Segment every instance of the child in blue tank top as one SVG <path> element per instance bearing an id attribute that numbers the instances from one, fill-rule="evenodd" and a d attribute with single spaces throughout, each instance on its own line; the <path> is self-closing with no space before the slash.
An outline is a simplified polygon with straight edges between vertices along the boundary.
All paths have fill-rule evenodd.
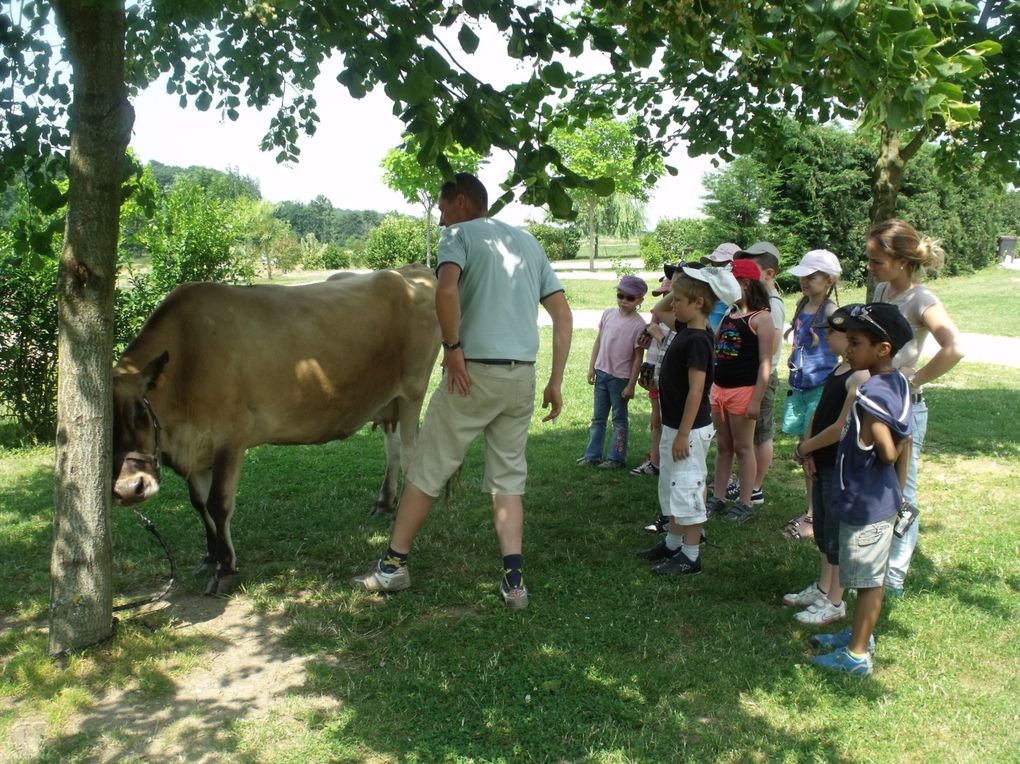
<path id="1" fill-rule="evenodd" d="M 813 250 L 804 255 L 798 265 L 787 272 L 799 278 L 803 296 L 798 303 L 788 334 L 792 333 L 792 348 L 788 363 L 790 370 L 788 391 L 783 416 L 782 429 L 785 433 L 798 436 L 801 441 L 806 437 L 809 424 L 820 399 L 826 378 L 837 363 L 836 357 L 829 347 L 825 336 L 826 320 L 836 308 L 830 297 L 834 290 L 841 268 L 838 258 L 828 250 Z M 812 479 L 805 473 L 806 491 L 806 510 L 804 514 L 790 521 L 784 530 L 784 537 L 792 540 L 812 537 L 814 513 Z"/>

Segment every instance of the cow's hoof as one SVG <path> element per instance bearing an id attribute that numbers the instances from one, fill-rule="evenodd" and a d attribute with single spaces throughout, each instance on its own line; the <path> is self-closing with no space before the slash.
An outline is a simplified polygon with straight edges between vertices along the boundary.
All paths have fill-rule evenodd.
<path id="1" fill-rule="evenodd" d="M 231 574 L 212 576 L 209 580 L 205 589 L 205 594 L 209 596 L 229 596 L 238 588 L 240 581 L 239 575 L 236 572 Z"/>
<path id="2" fill-rule="evenodd" d="M 388 515 L 393 511 L 394 507 L 389 504 L 377 501 L 370 512 L 370 517 L 382 517 Z"/>

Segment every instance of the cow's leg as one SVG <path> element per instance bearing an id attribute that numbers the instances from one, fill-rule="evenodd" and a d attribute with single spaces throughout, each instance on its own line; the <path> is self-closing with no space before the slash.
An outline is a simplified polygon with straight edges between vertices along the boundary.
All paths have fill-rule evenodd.
<path id="1" fill-rule="evenodd" d="M 211 487 L 213 474 L 211 469 L 200 473 L 190 475 L 187 480 L 191 502 L 201 518 L 206 535 L 207 549 L 205 557 L 192 571 L 193 575 L 215 571 L 216 529 L 212 518 L 207 509 L 207 504 Z"/>
<path id="2" fill-rule="evenodd" d="M 235 588 L 238 582 L 235 554 L 230 534 L 230 522 L 235 506 L 236 492 L 244 456 L 244 449 L 224 448 L 216 454 L 206 509 L 212 520 L 214 528 L 213 546 L 211 550 L 215 564 L 215 570 L 206 587 L 206 594 L 227 594 Z"/>
<path id="3" fill-rule="evenodd" d="M 392 511 L 396 507 L 398 475 L 401 469 L 401 434 L 395 427 L 389 426 L 384 428 L 384 439 L 386 451 L 386 468 L 381 488 L 377 499 L 370 514 L 374 516 L 381 516 Z"/>

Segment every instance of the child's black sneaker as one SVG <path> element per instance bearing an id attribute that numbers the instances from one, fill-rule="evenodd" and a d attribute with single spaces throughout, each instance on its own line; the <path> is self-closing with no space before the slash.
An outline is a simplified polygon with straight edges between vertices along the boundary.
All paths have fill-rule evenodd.
<path id="1" fill-rule="evenodd" d="M 668 559 L 652 568 L 651 573 L 655 575 L 693 575 L 702 572 L 702 567 L 700 557 L 696 561 L 691 561 L 683 552 L 679 550 Z"/>

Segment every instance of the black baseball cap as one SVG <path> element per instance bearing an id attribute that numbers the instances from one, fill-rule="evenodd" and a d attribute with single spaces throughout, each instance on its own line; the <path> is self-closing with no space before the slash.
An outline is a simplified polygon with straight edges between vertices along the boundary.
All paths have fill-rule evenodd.
<path id="1" fill-rule="evenodd" d="M 891 304 L 878 302 L 867 304 L 851 304 L 837 308 L 828 319 L 829 326 L 836 331 L 863 330 L 878 336 L 892 345 L 894 354 L 913 339 L 913 332 L 909 324 L 897 307 Z"/>

